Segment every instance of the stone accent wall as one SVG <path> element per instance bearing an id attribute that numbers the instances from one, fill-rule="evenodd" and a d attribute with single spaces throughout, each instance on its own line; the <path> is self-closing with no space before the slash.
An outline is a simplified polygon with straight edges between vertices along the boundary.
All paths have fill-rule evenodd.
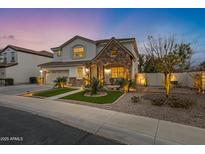
<path id="1" fill-rule="evenodd" d="M 94 62 L 98 67 L 101 74 L 103 73 L 103 68 L 110 65 L 118 65 L 123 66 L 129 71 L 127 72 L 131 78 L 132 63 L 132 59 L 130 55 L 122 48 L 115 42 L 112 42 L 103 53 L 100 54 Z M 112 56 L 112 52 L 113 50 L 117 51 L 117 55 L 116 56 Z"/>
<path id="2" fill-rule="evenodd" d="M 83 85 L 83 79 L 78 79 L 75 77 L 70 77 L 69 80 L 69 84 L 73 85 L 71 86 L 75 86 L 79 87 Z"/>

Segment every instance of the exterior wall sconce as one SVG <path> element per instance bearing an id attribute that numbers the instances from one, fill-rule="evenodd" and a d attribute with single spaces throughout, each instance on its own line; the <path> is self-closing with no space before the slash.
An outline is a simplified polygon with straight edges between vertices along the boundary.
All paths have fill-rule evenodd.
<path id="1" fill-rule="evenodd" d="M 111 71 L 111 69 L 106 69 L 104 70 L 106 74 L 109 74 Z"/>
<path id="2" fill-rule="evenodd" d="M 89 71 L 89 69 L 87 68 L 85 70 L 87 74 Z"/>

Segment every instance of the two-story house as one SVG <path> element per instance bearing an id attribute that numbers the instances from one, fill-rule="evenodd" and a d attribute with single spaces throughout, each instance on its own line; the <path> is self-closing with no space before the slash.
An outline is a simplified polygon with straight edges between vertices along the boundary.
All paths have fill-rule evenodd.
<path id="1" fill-rule="evenodd" d="M 80 36 L 76 36 L 61 45 L 50 49 L 54 52 L 54 58 L 52 62 L 46 63 L 39 65 L 46 84 L 52 84 L 55 79 L 63 76 L 68 77 L 68 82 L 73 85 L 78 86 L 83 85 L 83 78 L 91 79 L 95 77 L 100 80 L 103 80 L 104 84 L 110 84 L 112 79 L 121 78 L 135 79 L 135 76 L 138 71 L 138 51 L 136 42 L 135 38 L 126 38 L 118 39 L 114 38 L 102 40 L 96 40 L 96 41 L 86 38 Z"/>
<path id="2" fill-rule="evenodd" d="M 30 77 L 35 77 L 39 76 L 39 70 L 38 66 L 39 64 L 51 61 L 53 57 L 53 53 L 45 51 L 36 51 L 19 47 L 13 45 L 9 45 L 0 51 L 0 60 L 1 58 L 0 65 L 0 78 L 12 78 L 14 79 L 14 83 L 28 83 Z"/>

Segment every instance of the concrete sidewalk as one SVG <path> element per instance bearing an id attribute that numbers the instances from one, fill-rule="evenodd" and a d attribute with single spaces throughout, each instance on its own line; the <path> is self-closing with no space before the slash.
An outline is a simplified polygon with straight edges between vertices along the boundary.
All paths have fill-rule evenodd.
<path id="1" fill-rule="evenodd" d="M 82 89 L 78 89 L 76 90 L 75 90 L 68 92 L 58 95 L 50 97 L 44 98 L 50 100 L 55 100 L 69 95 L 77 93 L 82 91 Z"/>
<path id="2" fill-rule="evenodd" d="M 119 141 L 126 144 L 205 144 L 205 129 L 198 128 L 165 121 L 161 120 L 153 119 L 140 116 L 132 115 L 119 112 L 106 110 L 87 106 L 66 103 L 64 102 L 45 99 L 31 98 L 16 96 L 0 95 L 0 105 L 34 113 L 44 117 L 47 117 L 61 122 L 81 129 L 91 133 Z"/>

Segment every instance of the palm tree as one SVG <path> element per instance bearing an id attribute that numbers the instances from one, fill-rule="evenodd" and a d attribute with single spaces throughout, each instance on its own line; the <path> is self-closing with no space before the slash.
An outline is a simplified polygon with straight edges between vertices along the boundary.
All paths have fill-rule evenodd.
<path id="1" fill-rule="evenodd" d="M 67 77 L 57 77 L 55 81 L 54 79 L 55 86 L 53 87 L 64 88 L 67 82 Z"/>

